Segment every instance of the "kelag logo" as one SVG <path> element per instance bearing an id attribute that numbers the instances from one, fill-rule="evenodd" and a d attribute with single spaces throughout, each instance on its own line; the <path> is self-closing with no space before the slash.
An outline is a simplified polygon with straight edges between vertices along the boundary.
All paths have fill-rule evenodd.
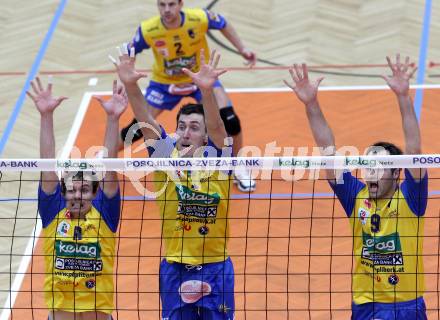
<path id="1" fill-rule="evenodd" d="M 55 166 L 59 169 L 72 169 L 70 168 L 84 170 L 90 169 L 92 170 L 98 168 L 103 168 L 104 166 L 100 164 L 90 164 L 84 161 L 66 160 L 68 161 L 57 161 Z"/>
<path id="2" fill-rule="evenodd" d="M 100 246 L 98 242 L 90 243 L 83 243 L 69 242 L 58 240 L 56 240 L 55 245 L 56 252 L 56 256 L 64 257 L 87 258 L 100 258 Z"/>
<path id="3" fill-rule="evenodd" d="M 206 193 L 195 192 L 186 187 L 182 185 L 176 185 L 176 191 L 178 196 L 178 200 L 181 201 L 185 202 L 189 204 L 206 205 L 218 205 L 220 201 L 220 196 L 216 193 L 211 195 Z"/>
<path id="4" fill-rule="evenodd" d="M 401 246 L 399 234 L 395 233 L 388 235 L 380 237 L 374 236 L 374 237 L 364 232 L 363 232 L 362 236 L 364 245 L 368 250 L 370 254 L 377 253 L 384 253 L 401 252 Z"/>

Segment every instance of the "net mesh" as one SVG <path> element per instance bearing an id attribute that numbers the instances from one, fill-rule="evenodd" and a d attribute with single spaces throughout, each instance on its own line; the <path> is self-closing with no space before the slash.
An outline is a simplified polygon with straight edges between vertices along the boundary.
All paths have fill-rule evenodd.
<path id="1" fill-rule="evenodd" d="M 198 228 L 197 237 L 208 238 L 216 226 L 226 221 L 218 220 L 209 224 L 205 219 L 220 213 L 207 210 L 207 202 L 216 200 L 203 197 L 204 189 L 198 183 L 212 184 L 227 181 L 227 196 L 219 200 L 227 203 L 229 228 L 224 234 L 235 272 L 235 301 L 236 319 L 345 319 L 350 317 L 353 293 L 352 276 L 356 272 L 353 248 L 355 244 L 350 219 L 362 224 L 362 217 L 356 214 L 349 219 L 326 180 L 323 169 L 351 169 L 353 176 L 361 178 L 362 168 L 384 168 L 429 167 L 429 200 L 425 216 L 424 241 L 423 251 L 409 254 L 422 256 L 424 263 L 423 271 L 426 286 L 425 295 L 429 319 L 440 319 L 439 304 L 440 229 L 438 203 L 438 165 L 440 157 L 436 155 L 419 156 L 349 157 L 250 158 L 244 159 L 211 159 L 210 164 L 198 163 L 196 159 L 173 159 L 172 167 L 168 159 L 138 159 L 79 160 L 2 160 L 0 191 L 2 231 L 0 239 L 2 319 L 47 319 L 44 280 L 47 275 L 44 265 L 47 254 L 43 248 L 44 239 L 37 207 L 37 193 L 41 171 L 50 169 L 77 170 L 118 170 L 122 201 L 120 222 L 117 230 L 113 273 L 114 285 L 114 319 L 159 319 L 162 309 L 159 293 L 159 266 L 165 255 L 166 241 L 175 240 L 172 234 L 165 232 L 163 210 L 174 207 L 186 217 L 205 220 L 202 224 L 195 220 L 179 221 L 170 219 L 176 230 L 188 224 Z M 257 182 L 257 191 L 253 193 L 240 193 L 234 188 L 229 172 L 239 166 L 249 168 Z M 155 184 L 167 184 L 179 192 L 168 178 L 173 175 L 184 186 L 192 191 L 192 197 L 187 194 L 176 199 L 155 192 Z M 388 281 L 390 272 L 367 274 L 374 288 L 377 282 Z M 161 180 L 152 171 L 163 170 L 168 180 Z M 189 238 L 179 243 L 183 246 L 198 239 Z M 200 226 L 208 226 L 208 233 L 201 235 Z M 229 306 L 218 304 L 219 311 L 228 310 Z M 226 178 L 213 174 L 217 170 L 225 174 Z M 372 236 L 375 247 L 382 242 Z M 397 269 L 391 273 L 403 278 Z M 395 245 L 391 253 L 400 252 Z M 402 220 L 401 225 L 415 222 Z M 401 265 L 395 260 L 390 266 Z M 189 181 L 187 171 L 193 172 Z M 208 188 L 208 194 L 217 190 Z M 415 215 L 413 221 L 421 221 Z M 208 258 L 201 254 L 202 261 Z M 422 241 L 417 234 L 415 240 Z M 206 175 L 207 166 L 211 171 Z"/>

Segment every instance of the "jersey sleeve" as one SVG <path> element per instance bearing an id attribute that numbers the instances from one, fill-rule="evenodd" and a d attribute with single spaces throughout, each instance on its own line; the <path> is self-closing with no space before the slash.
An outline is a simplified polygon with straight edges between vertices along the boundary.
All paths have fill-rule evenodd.
<path id="1" fill-rule="evenodd" d="M 100 214 L 109 228 L 115 233 L 117 230 L 120 218 L 121 204 L 120 190 L 119 189 L 113 197 L 109 198 L 104 193 L 100 187 L 97 192 L 97 196 L 95 198 L 92 202 L 92 204 Z"/>
<path id="2" fill-rule="evenodd" d="M 208 20 L 208 29 L 211 29 L 220 30 L 225 28 L 227 24 L 226 19 L 221 15 L 205 9 L 205 12 L 207 16 Z"/>
<path id="3" fill-rule="evenodd" d="M 167 158 L 171 156 L 172 152 L 174 149 L 176 144 L 176 140 L 174 139 L 166 133 L 165 129 L 161 126 L 160 125 L 161 134 L 160 138 L 156 140 L 155 141 L 152 146 L 147 146 L 147 150 L 150 157 L 153 158 Z"/>
<path id="4" fill-rule="evenodd" d="M 42 223 L 43 228 L 46 228 L 55 218 L 59 212 L 65 208 L 66 204 L 65 200 L 61 193 L 61 187 L 59 182 L 54 193 L 50 194 L 47 194 L 43 191 L 40 183 L 38 191 L 38 210 Z"/>
<path id="5" fill-rule="evenodd" d="M 423 216 L 426 210 L 428 197 L 428 175 L 426 171 L 425 176 L 419 181 L 415 181 L 408 169 L 405 169 L 405 179 L 401 186 L 402 192 L 409 206 L 413 213 L 417 216 Z"/>
<path id="6" fill-rule="evenodd" d="M 135 54 L 137 54 L 141 52 L 146 49 L 149 49 L 150 47 L 146 42 L 143 36 L 142 31 L 140 26 L 139 26 L 134 37 L 132 41 L 132 45 L 134 46 L 135 50 Z"/>
<path id="7" fill-rule="evenodd" d="M 352 213 L 354 207 L 357 194 L 365 187 L 365 184 L 355 177 L 349 171 L 343 172 L 343 179 L 342 183 L 334 182 L 336 183 L 330 182 L 329 183 L 334 192 L 344 209 L 346 213 L 347 217 L 350 217 Z"/>

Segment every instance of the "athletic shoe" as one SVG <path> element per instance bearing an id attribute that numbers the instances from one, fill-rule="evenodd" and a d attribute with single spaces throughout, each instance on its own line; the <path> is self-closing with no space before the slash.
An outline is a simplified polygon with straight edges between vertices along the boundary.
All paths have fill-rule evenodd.
<path id="1" fill-rule="evenodd" d="M 246 169 L 236 169 L 234 172 L 234 184 L 236 184 L 239 190 L 243 192 L 251 192 L 255 191 L 256 187 L 256 183 L 254 179 L 252 179 L 250 172 Z"/>

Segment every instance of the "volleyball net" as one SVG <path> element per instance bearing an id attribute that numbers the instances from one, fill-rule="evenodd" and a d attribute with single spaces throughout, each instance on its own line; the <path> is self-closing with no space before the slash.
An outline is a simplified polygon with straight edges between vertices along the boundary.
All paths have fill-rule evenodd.
<path id="1" fill-rule="evenodd" d="M 208 158 L 119 159 L 0 159 L 1 246 L 1 319 L 47 319 L 47 308 L 44 296 L 48 289 L 44 285 L 48 253 L 43 248 L 45 240 L 38 210 L 37 192 L 42 171 L 58 171 L 60 176 L 79 171 L 94 171 L 99 179 L 108 171 L 117 171 L 121 194 L 121 215 L 117 231 L 112 273 L 113 282 L 114 319 L 159 319 L 161 312 L 159 277 L 159 266 L 166 254 L 167 241 L 181 240 L 180 245 L 194 241 L 218 241 L 221 252 L 230 257 L 234 266 L 236 319 L 349 319 L 353 295 L 359 289 L 353 286 L 352 276 L 361 273 L 369 280 L 374 293 L 379 297 L 382 283 L 395 281 L 393 294 L 409 272 L 415 278 L 414 269 L 423 274 L 425 285 L 424 296 L 427 303 L 429 319 L 439 319 L 440 283 L 440 222 L 439 218 L 440 194 L 440 155 L 376 156 Z M 384 219 L 395 219 L 396 229 L 392 236 L 378 230 L 371 234 L 352 235 L 354 228 L 363 226 L 376 212 L 362 213 L 358 207 L 349 219 L 326 179 L 325 170 L 331 170 L 338 176 L 347 170 L 362 181 L 373 175 L 377 180 L 390 168 L 428 168 L 429 187 L 427 209 L 424 217 L 410 220 L 397 211 Z M 76 239 L 74 250 L 63 257 L 56 249 L 48 256 L 55 261 L 54 270 L 71 274 L 76 273 L 64 289 L 70 292 L 95 292 L 100 277 L 90 274 L 87 261 L 97 257 L 84 257 L 77 244 L 85 243 L 83 239 Z M 257 181 L 257 192 L 240 194 L 233 186 L 231 172 L 238 168 L 247 168 Z M 353 248 L 358 241 L 363 242 L 362 259 L 373 265 L 372 273 L 356 268 L 356 258 Z M 417 242 L 424 240 L 423 250 L 405 252 L 406 236 Z M 404 224 L 416 225 L 424 220 L 424 232 L 406 235 Z M 79 288 L 80 270 L 96 281 L 88 288 Z M 408 286 L 401 290 L 419 295 L 422 289 L 414 280 L 414 287 Z M 200 258 L 202 262 L 209 261 L 209 249 L 202 247 Z M 227 223 L 229 227 L 219 236 L 215 229 Z M 417 262 L 416 255 L 424 261 L 424 268 Z M 367 207 L 370 200 L 363 195 L 362 199 Z M 399 182 L 403 183 L 405 175 L 402 169 Z M 231 306 L 219 305 L 219 310 L 226 310 Z M 163 213 L 172 208 L 171 218 Z M 59 231 L 55 241 L 63 241 Z M 418 267 L 407 265 L 414 260 Z M 226 188 L 215 188 L 222 183 Z M 183 239 L 172 239 L 179 234 Z"/>

